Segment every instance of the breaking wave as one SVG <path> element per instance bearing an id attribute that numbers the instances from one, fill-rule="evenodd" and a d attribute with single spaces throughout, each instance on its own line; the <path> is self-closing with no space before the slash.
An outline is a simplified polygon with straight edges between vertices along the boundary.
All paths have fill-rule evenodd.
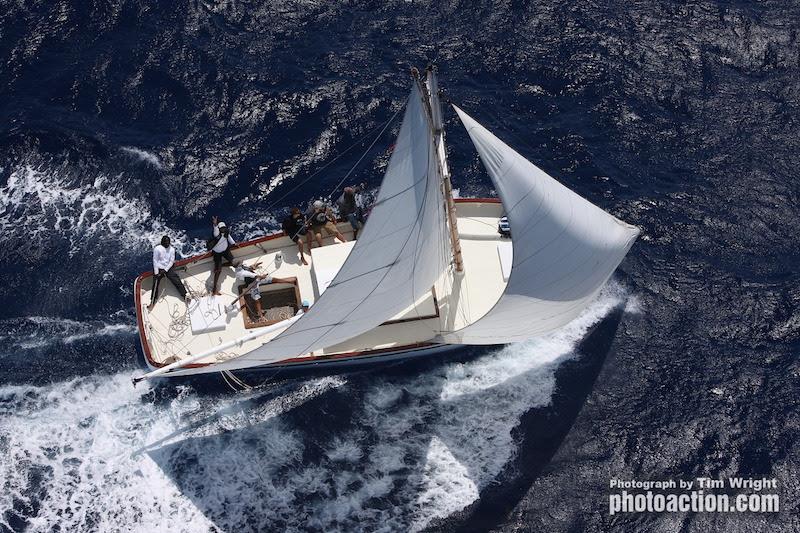
<path id="1" fill-rule="evenodd" d="M 159 157 L 155 154 L 139 148 L 127 146 L 124 146 L 119 149 L 124 153 L 130 156 L 136 160 L 145 163 L 158 170 L 162 170 L 165 168 L 163 163 Z"/>
<path id="2" fill-rule="evenodd" d="M 66 345 L 99 337 L 107 337 L 121 335 L 132 335 L 136 332 L 135 323 L 135 318 L 121 311 L 118 322 L 109 322 L 102 320 L 88 320 L 82 321 L 64 318 L 54 317 L 33 316 L 0 320 L 0 342 L 2 346 L 0 357 L 4 354 L 15 353 L 21 350 L 29 350 L 62 345 Z"/>
<path id="3" fill-rule="evenodd" d="M 6 235 L 16 235 L 42 245 L 55 236 L 68 241 L 70 257 L 85 249 L 88 239 L 108 243 L 111 239 L 126 250 L 142 250 L 157 242 L 163 234 L 170 234 L 178 250 L 188 253 L 198 243 L 190 243 L 184 231 L 170 229 L 162 219 L 154 215 L 145 201 L 128 197 L 123 191 L 121 175 L 110 175 L 97 171 L 87 180 L 80 169 L 72 168 L 65 164 L 59 166 L 41 165 L 23 165 L 11 170 L 6 185 L 0 188 L 0 230 Z"/>
<path id="4" fill-rule="evenodd" d="M 422 374 L 334 377 L 288 382 L 241 395 L 200 396 L 184 385 L 167 400 L 158 400 L 158 390 L 131 387 L 132 372 L 85 377 L 46 386 L 0 386 L 0 509 L 4 509 L 0 526 L 32 530 L 157 531 L 317 529 L 418 530 L 469 505 L 495 479 L 518 449 L 512 434 L 525 411 L 549 405 L 556 386 L 555 371 L 561 363 L 576 356 L 575 349 L 588 330 L 627 298 L 624 290 L 612 283 L 578 319 L 551 336 L 494 350 L 470 362 L 441 364 Z M 350 410 L 334 410 L 335 402 L 346 402 Z"/>

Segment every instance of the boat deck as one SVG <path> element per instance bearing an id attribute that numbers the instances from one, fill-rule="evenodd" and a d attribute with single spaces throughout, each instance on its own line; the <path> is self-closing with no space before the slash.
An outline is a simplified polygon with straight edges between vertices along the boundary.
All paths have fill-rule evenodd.
<path id="1" fill-rule="evenodd" d="M 210 296 L 213 279 L 213 263 L 209 253 L 177 262 L 178 273 L 195 300 L 187 307 L 173 286 L 165 279 L 160 283 L 158 300 L 152 312 L 147 310 L 154 279 L 151 272 L 140 274 L 135 283 L 136 308 L 142 345 L 148 364 L 156 368 L 239 338 L 275 321 L 293 315 L 300 301 L 307 300 L 312 304 L 326 288 L 344 262 L 353 244 L 349 223 L 339 223 L 339 228 L 349 242 L 340 245 L 330 238 L 324 239 L 325 246 L 306 251 L 307 266 L 301 263 L 296 244 L 281 233 L 239 244 L 232 250 L 236 261 L 244 261 L 247 266 L 262 263 L 257 272 L 292 281 L 261 286 L 262 302 L 266 308 L 272 301 L 276 307 L 262 321 L 236 306 L 234 310 L 225 310 L 239 297 L 240 289 L 232 268 L 223 266 L 220 276 L 220 296 Z M 413 305 L 377 328 L 345 342 L 305 356 L 310 357 L 350 353 L 356 354 L 427 343 L 441 331 L 457 330 L 483 316 L 499 298 L 505 287 L 511 263 L 511 242 L 497 234 L 497 222 L 502 213 L 502 205 L 494 199 L 459 199 L 456 205 L 465 269 L 461 276 L 446 271 L 430 291 Z M 276 331 L 200 361 L 191 366 L 206 364 L 248 353 L 281 332 Z M 277 253 L 283 257 L 276 263 Z"/>

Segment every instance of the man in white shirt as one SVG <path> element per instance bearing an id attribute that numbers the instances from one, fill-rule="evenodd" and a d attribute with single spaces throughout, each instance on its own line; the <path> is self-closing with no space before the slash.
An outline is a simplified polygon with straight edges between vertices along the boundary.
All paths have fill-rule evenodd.
<path id="1" fill-rule="evenodd" d="M 151 302 L 148 307 L 148 311 L 154 308 L 158 295 L 160 281 L 165 277 L 169 279 L 180 295 L 182 299 L 188 301 L 189 296 L 185 287 L 175 271 L 174 267 L 175 259 L 175 250 L 172 246 L 168 236 L 163 236 L 160 244 L 154 247 L 153 256 L 154 286 L 151 295 Z"/>
<path id="2" fill-rule="evenodd" d="M 213 239 L 215 240 L 211 249 L 214 263 L 214 276 L 213 295 L 220 295 L 218 281 L 221 269 L 223 257 L 233 266 L 234 260 L 230 247 L 236 244 L 229 233 L 229 229 L 224 222 L 218 221 L 217 216 L 212 217 Z"/>

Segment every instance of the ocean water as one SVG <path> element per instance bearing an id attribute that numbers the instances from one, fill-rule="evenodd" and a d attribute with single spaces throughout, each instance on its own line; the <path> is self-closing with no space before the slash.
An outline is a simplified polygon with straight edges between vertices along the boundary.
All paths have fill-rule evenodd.
<path id="1" fill-rule="evenodd" d="M 160 2 L 0 2 L 0 472 L 0 531 L 422 531 L 797 531 L 800 311 L 799 269 L 800 140 L 800 6 L 795 2 L 429 2 L 201 1 L 172 5 Z M 642 229 L 642 236 L 598 299 L 574 323 L 545 338 L 501 348 L 466 350 L 454 357 L 336 376 L 280 378 L 240 394 L 213 380 L 132 388 L 130 378 L 140 372 L 132 297 L 133 278 L 149 267 L 151 246 L 167 232 L 183 256 L 201 251 L 212 214 L 226 219 L 239 241 L 276 229 L 286 207 L 325 196 L 367 151 L 349 179 L 377 188 L 399 124 L 372 136 L 401 106 L 410 87 L 409 66 L 436 62 L 447 96 L 532 161 L 588 199 Z M 608 479 L 716 478 L 734 475 L 777 477 L 784 511 L 775 515 L 643 514 L 607 516 Z M 448 155 L 460 196 L 492 196 L 492 186 L 454 113 L 446 112 Z"/>
<path id="2" fill-rule="evenodd" d="M 4 454 L 0 461 L 6 528 L 20 524 L 24 515 L 31 531 L 48 531 L 56 525 L 67 530 L 205 531 L 210 529 L 299 530 L 419 530 L 474 503 L 519 449 L 513 434 L 525 412 L 550 405 L 556 386 L 555 371 L 561 364 L 579 356 L 574 347 L 590 328 L 623 302 L 623 290 L 607 291 L 580 318 L 556 334 L 527 343 L 489 351 L 470 362 L 427 366 L 416 372 L 374 372 L 286 381 L 244 394 L 198 394 L 187 385 L 164 392 L 130 385 L 137 369 L 78 377 L 46 385 L 7 385 L 0 388 Z"/>

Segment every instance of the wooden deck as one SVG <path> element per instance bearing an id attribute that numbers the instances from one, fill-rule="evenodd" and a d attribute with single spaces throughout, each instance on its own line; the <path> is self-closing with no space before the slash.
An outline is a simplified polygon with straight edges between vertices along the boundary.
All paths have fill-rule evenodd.
<path id="1" fill-rule="evenodd" d="M 496 199 L 459 199 L 456 204 L 465 268 L 463 275 L 446 272 L 420 300 L 379 327 L 343 343 L 302 357 L 330 358 L 335 355 L 356 355 L 424 345 L 442 330 L 456 330 L 480 318 L 493 306 L 506 286 L 500 261 L 509 261 L 497 248 L 508 241 L 497 234 L 497 222 L 502 213 L 502 205 Z M 225 312 L 223 329 L 193 334 L 186 306 L 170 283 L 160 283 L 162 293 L 154 309 L 148 312 L 146 305 L 150 300 L 153 277 L 151 271 L 138 276 L 135 285 L 136 310 L 141 342 L 148 364 L 155 368 L 209 349 L 255 331 L 249 328 L 242 311 Z M 302 265 L 296 245 L 287 237 L 280 233 L 239 244 L 233 250 L 234 258 L 249 265 L 261 262 L 260 272 L 283 278 L 295 278 L 300 300 L 308 300 L 313 304 L 344 262 L 353 243 L 335 244 L 331 238 L 325 238 L 325 246 L 305 254 L 310 265 Z M 209 295 L 213 279 L 213 263 L 209 253 L 177 262 L 184 270 L 178 273 L 193 296 Z M 247 353 L 280 333 L 276 332 L 245 343 L 192 365 L 199 366 Z M 220 277 L 222 300 L 226 305 L 236 301 L 240 288 L 230 267 L 223 267 Z M 340 222 L 339 228 L 348 240 L 353 240 L 349 224 Z M 275 258 L 278 252 L 284 259 L 276 266 Z"/>

